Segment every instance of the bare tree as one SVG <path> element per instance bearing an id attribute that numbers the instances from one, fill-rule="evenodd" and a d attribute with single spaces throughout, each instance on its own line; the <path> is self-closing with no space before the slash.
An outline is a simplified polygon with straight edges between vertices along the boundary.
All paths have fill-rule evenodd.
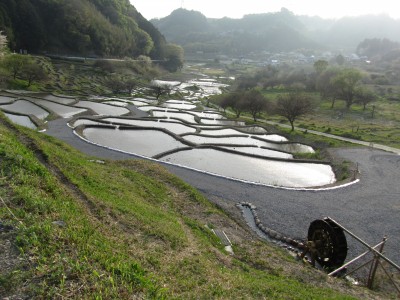
<path id="1" fill-rule="evenodd" d="M 313 111 L 313 105 L 311 100 L 305 94 L 301 93 L 290 93 L 283 95 L 279 96 L 277 102 L 275 110 L 277 114 L 286 118 L 290 122 L 291 126 L 291 130 L 294 131 L 294 123 L 297 118 Z"/>
<path id="2" fill-rule="evenodd" d="M 154 93 L 156 97 L 157 100 L 159 100 L 160 96 L 164 95 L 165 94 L 170 94 L 170 93 L 172 89 L 171 85 L 167 84 L 160 84 L 156 82 L 153 82 L 150 87 L 150 88 Z"/>
<path id="3" fill-rule="evenodd" d="M 261 92 L 253 89 L 249 91 L 244 94 L 245 105 L 245 109 L 252 115 L 254 121 L 256 121 L 256 119 L 259 114 L 267 109 L 267 99 L 263 96 Z"/>

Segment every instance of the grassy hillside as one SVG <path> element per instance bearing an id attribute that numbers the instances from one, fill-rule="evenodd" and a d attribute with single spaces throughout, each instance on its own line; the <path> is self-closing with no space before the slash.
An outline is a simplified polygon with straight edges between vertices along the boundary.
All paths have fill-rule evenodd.
<path id="1" fill-rule="evenodd" d="M 284 251 L 260 241 L 204 198 L 198 192 L 158 165 L 144 161 L 100 161 L 82 154 L 55 139 L 26 129 L 13 127 L 0 115 L 0 225 L 8 230 L 0 230 L 0 245 L 11 245 L 4 251 L 0 251 L 0 297 L 13 296 L 47 299 L 143 299 L 147 298 L 164 299 L 213 299 L 333 299 L 374 298 L 369 292 L 360 288 L 355 289 L 341 281 L 333 279 L 296 261 Z M 227 254 L 210 228 L 217 228 L 225 231 L 233 243 L 234 255 Z"/>

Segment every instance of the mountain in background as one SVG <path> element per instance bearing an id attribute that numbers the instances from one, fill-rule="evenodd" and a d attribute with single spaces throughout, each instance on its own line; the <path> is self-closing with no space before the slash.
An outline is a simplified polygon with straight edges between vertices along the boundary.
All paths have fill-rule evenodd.
<path id="1" fill-rule="evenodd" d="M 107 1 L 97 0 L 0 0 L 0 30 L 7 35 L 10 48 L 14 50 L 25 49 L 33 53 L 44 52 L 66 54 L 103 56 L 114 57 L 136 57 L 140 55 L 147 55 L 154 59 L 164 59 L 167 44 L 165 39 L 155 27 L 148 21 L 126 0 L 111 0 Z"/>
<path id="2" fill-rule="evenodd" d="M 223 18 L 219 19 L 211 19 L 207 18 L 199 12 L 182 9 L 177 9 L 165 18 L 150 20 L 168 40 L 182 46 L 187 53 L 208 53 L 234 55 L 244 55 L 256 52 L 285 52 L 297 50 L 328 51 L 340 51 L 355 52 L 359 43 L 366 39 L 376 38 L 381 39 L 389 39 L 395 41 L 400 41 L 400 20 L 395 20 L 386 15 L 353 17 L 348 17 L 337 20 L 327 20 L 319 17 L 297 16 L 283 7 L 280 12 L 247 15 L 240 19 Z"/>
<path id="3" fill-rule="evenodd" d="M 321 48 L 319 45 L 307 37 L 303 32 L 305 28 L 295 15 L 286 9 L 282 9 L 280 12 L 263 14 L 248 15 L 240 19 L 223 18 L 221 19 L 208 19 L 199 12 L 182 9 L 177 9 L 168 16 L 164 18 L 150 20 L 169 41 L 181 45 L 187 53 L 194 53 L 198 52 L 211 53 L 232 54 L 241 55 L 256 51 L 290 51 L 301 48 Z"/>
<path id="4" fill-rule="evenodd" d="M 308 36 L 318 43 L 325 45 L 333 49 L 350 49 L 354 52 L 359 43 L 366 39 L 388 39 L 396 42 L 400 42 L 400 20 L 393 19 L 387 15 L 381 14 L 383 15 L 368 15 L 356 17 L 346 17 L 336 20 L 331 20 L 323 19 L 318 17 L 298 16 L 299 21 L 303 23 L 308 32 Z"/>

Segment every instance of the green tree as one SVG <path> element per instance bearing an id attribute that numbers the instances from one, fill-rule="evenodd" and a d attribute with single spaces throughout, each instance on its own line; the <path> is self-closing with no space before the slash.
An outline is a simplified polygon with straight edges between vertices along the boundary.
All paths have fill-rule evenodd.
<path id="1" fill-rule="evenodd" d="M 124 86 L 126 91 L 131 95 L 134 89 L 138 86 L 137 79 L 135 77 L 131 76 L 126 76 L 128 77 L 124 77 L 123 82 Z"/>
<path id="2" fill-rule="evenodd" d="M 10 73 L 14 80 L 21 75 L 21 73 L 25 64 L 28 64 L 30 58 L 27 56 L 16 54 L 9 54 L 4 57 L 2 63 L 4 68 Z"/>
<path id="3" fill-rule="evenodd" d="M 242 113 L 246 110 L 246 100 L 243 92 L 236 92 L 232 94 L 231 95 L 230 102 L 230 106 L 233 111 L 235 112 L 236 118 L 239 118 Z"/>
<path id="4" fill-rule="evenodd" d="M 339 54 L 335 59 L 336 63 L 341 66 L 345 63 L 345 59 L 343 55 Z"/>
<path id="5" fill-rule="evenodd" d="M 338 96 L 337 92 L 337 88 L 334 86 L 333 82 L 333 78 L 337 76 L 340 71 L 338 68 L 328 68 L 317 77 L 316 82 L 316 90 L 319 92 L 322 99 L 330 99 L 331 101 L 331 108 L 334 108 L 335 102 Z"/>
<path id="6" fill-rule="evenodd" d="M 356 91 L 358 87 L 363 76 L 359 70 L 355 69 L 344 69 L 337 75 L 332 79 L 332 83 L 335 87 L 337 91 L 339 98 L 343 99 L 346 103 L 346 108 L 349 109 L 354 102 L 355 98 Z"/>
<path id="7" fill-rule="evenodd" d="M 323 72 L 328 68 L 329 64 L 326 60 L 319 60 L 315 62 L 314 65 L 313 64 L 315 70 L 318 75 L 319 75 Z"/>
<path id="8" fill-rule="evenodd" d="M 175 72 L 179 70 L 183 67 L 184 59 L 184 52 L 182 47 L 174 44 L 168 44 L 166 47 L 166 60 L 162 65 L 170 72 Z"/>
<path id="9" fill-rule="evenodd" d="M 22 69 L 22 77 L 28 81 L 28 83 L 27 87 L 30 87 L 31 85 L 34 81 L 42 81 L 47 79 L 48 77 L 42 66 L 33 60 L 31 59 L 26 62 Z"/>
<path id="10" fill-rule="evenodd" d="M 368 88 L 364 87 L 359 87 L 356 91 L 356 96 L 355 94 L 356 99 L 356 103 L 363 105 L 363 109 L 365 112 L 366 108 L 366 105 L 372 102 L 376 99 L 376 96 L 372 90 Z"/>
<path id="11" fill-rule="evenodd" d="M 224 94 L 226 95 L 221 95 L 221 97 L 218 102 L 219 102 L 220 107 L 223 108 L 225 114 L 227 108 L 231 107 L 232 103 L 232 101 L 231 94 Z"/>
<path id="12" fill-rule="evenodd" d="M 313 104 L 311 100 L 303 93 L 289 93 L 284 95 L 280 95 L 277 100 L 275 111 L 278 115 L 285 117 L 289 122 L 291 126 L 291 130 L 294 131 L 294 123 L 297 118 L 301 116 L 309 113 L 313 111 Z"/>
<path id="13" fill-rule="evenodd" d="M 122 93 L 125 89 L 125 85 L 121 76 L 116 74 L 112 74 L 108 76 L 107 76 L 104 81 L 104 85 L 111 90 L 113 94 L 118 94 Z"/>

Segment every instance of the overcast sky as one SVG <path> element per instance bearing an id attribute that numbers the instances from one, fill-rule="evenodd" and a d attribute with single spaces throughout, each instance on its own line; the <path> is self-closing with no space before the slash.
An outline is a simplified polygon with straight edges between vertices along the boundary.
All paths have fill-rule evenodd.
<path id="1" fill-rule="evenodd" d="M 226 16 L 233 18 L 240 18 L 245 14 L 257 13 L 278 12 L 283 6 L 297 15 L 307 15 L 312 16 L 317 15 L 326 18 L 339 18 L 345 16 L 355 16 L 369 14 L 380 14 L 385 13 L 396 19 L 400 19 L 400 0 L 380 0 L 378 1 L 368 0 L 286 0 L 189 0 L 129 0 L 146 19 L 159 18 L 167 16 L 174 10 L 181 7 L 190 10 L 194 10 L 202 12 L 206 17 L 213 18 L 221 18 Z"/>

